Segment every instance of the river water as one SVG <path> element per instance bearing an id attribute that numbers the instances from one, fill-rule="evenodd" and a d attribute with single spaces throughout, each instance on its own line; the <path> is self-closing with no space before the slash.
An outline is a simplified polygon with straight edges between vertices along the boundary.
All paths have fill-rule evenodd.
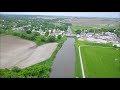
<path id="1" fill-rule="evenodd" d="M 73 37 L 68 37 L 66 41 L 64 43 L 60 50 L 58 52 L 55 59 L 54 60 L 52 67 L 52 72 L 51 70 L 50 78 L 74 78 L 75 66 L 75 58 L 76 60 L 75 54 L 75 50 L 74 43 L 75 41 Z"/>

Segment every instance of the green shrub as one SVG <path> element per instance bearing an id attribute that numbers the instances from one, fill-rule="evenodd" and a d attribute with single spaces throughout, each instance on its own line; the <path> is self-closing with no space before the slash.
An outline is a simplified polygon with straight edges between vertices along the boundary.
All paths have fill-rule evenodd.
<path id="1" fill-rule="evenodd" d="M 55 42 L 55 36 L 49 36 L 48 39 L 49 42 Z"/>
<path id="2" fill-rule="evenodd" d="M 78 35 L 79 34 L 81 33 L 81 29 L 80 31 L 79 29 L 75 31 Z"/>
<path id="3" fill-rule="evenodd" d="M 22 32 L 21 32 L 20 36 L 21 38 L 25 38 L 26 40 L 26 33 Z"/>
<path id="4" fill-rule="evenodd" d="M 16 72 L 20 72 L 21 70 L 19 67 L 15 66 L 12 68 L 12 71 Z"/>
<path id="5" fill-rule="evenodd" d="M 27 30 L 26 32 L 27 34 L 31 34 L 31 30 Z"/>
<path id="6" fill-rule="evenodd" d="M 58 39 L 61 39 L 61 35 L 58 35 Z"/>
<path id="7" fill-rule="evenodd" d="M 45 42 L 46 40 L 45 36 L 41 36 L 41 41 Z"/>
<path id="8" fill-rule="evenodd" d="M 0 71 L 0 76 L 1 78 L 4 74 L 4 72 Z"/>
<path id="9" fill-rule="evenodd" d="M 39 36 L 41 35 L 37 32 L 36 32 L 31 33 L 35 36 Z"/>
<path id="10" fill-rule="evenodd" d="M 4 30 L 2 29 L 0 29 L 0 34 L 4 33 Z"/>
<path id="11" fill-rule="evenodd" d="M 48 30 L 45 34 L 45 36 L 48 36 L 49 34 Z"/>
<path id="12" fill-rule="evenodd" d="M 40 45 L 41 41 L 41 36 L 36 36 L 35 39 L 36 44 L 39 45 Z"/>
<path id="13" fill-rule="evenodd" d="M 20 32 L 16 32 L 14 31 L 10 33 L 15 36 L 20 36 L 21 33 Z"/>
<path id="14" fill-rule="evenodd" d="M 32 34 L 27 34 L 27 35 L 26 39 L 34 41 L 35 40 L 35 36 Z"/>
<path id="15" fill-rule="evenodd" d="M 117 45 L 114 45 L 114 48 L 117 48 Z"/>

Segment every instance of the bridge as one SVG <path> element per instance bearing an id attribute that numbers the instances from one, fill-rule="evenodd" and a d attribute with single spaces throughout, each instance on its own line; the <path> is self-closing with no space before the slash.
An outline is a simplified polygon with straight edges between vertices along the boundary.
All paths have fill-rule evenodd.
<path id="1" fill-rule="evenodd" d="M 76 34 L 66 33 L 65 35 L 68 37 L 76 37 Z"/>

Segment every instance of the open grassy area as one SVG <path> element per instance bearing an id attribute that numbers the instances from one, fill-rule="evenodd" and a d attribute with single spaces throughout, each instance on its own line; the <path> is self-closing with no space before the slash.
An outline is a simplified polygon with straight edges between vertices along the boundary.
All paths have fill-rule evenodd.
<path id="1" fill-rule="evenodd" d="M 111 47 L 112 47 L 112 43 L 105 43 L 107 44 L 101 43 L 94 43 L 86 41 L 81 41 L 76 38 L 75 39 L 77 44 L 82 45 L 87 45 L 98 46 Z"/>
<path id="2" fill-rule="evenodd" d="M 86 77 L 89 78 L 120 78 L 120 66 L 119 61 L 115 61 L 115 59 L 116 59 L 120 60 L 120 50 L 118 50 L 114 48 L 107 48 L 96 47 L 86 46 L 82 46 L 81 49 L 82 58 L 85 72 Z M 76 54 L 77 52 L 76 59 L 76 64 L 75 73 L 75 77 L 82 77 L 82 74 L 80 64 L 77 64 L 80 62 L 78 48 L 79 45 L 85 45 L 87 43 L 88 45 L 88 42 L 85 43 L 85 40 L 84 42 L 80 41 L 79 42 L 76 38 L 75 48 L 76 46 Z M 93 46 L 95 46 L 93 45 L 97 46 L 97 44 L 96 45 L 94 44 L 92 45 L 90 42 L 89 44 Z M 104 47 L 104 45 L 101 45 L 102 47 Z M 98 46 L 100 46 L 100 43 L 99 45 L 98 43 Z M 110 46 L 108 45 L 107 45 L 106 46 Z"/>
<path id="3" fill-rule="evenodd" d="M 78 78 L 76 77 L 82 78 L 82 72 L 80 62 L 79 53 L 77 52 L 79 52 L 78 48 L 79 44 L 77 43 L 75 43 L 76 58 L 75 68 L 75 72 L 74 77 Z"/>
<path id="4" fill-rule="evenodd" d="M 92 31 L 93 27 L 87 26 L 76 26 L 72 25 L 71 28 L 72 32 L 75 33 L 75 31 L 80 30 L 86 30 L 91 29 Z"/>
<path id="5" fill-rule="evenodd" d="M 56 49 L 53 53 L 49 59 L 37 64 L 31 66 L 26 68 L 22 69 L 16 67 L 11 70 L 5 69 L 0 69 L 0 78 L 48 78 L 51 71 L 51 69 L 52 63 L 57 53 L 62 46 L 62 45 L 67 38 L 66 37 L 62 37 L 64 38 L 60 38 L 62 39 L 60 40 Z"/>
<path id="6" fill-rule="evenodd" d="M 120 67 L 118 62 L 114 60 L 117 58 L 119 61 L 120 59 L 120 51 L 117 50 L 113 48 L 103 48 L 93 47 L 87 46 L 89 47 L 81 47 L 82 57 L 84 66 L 85 72 L 86 77 L 93 78 L 115 78 L 120 77 Z"/>

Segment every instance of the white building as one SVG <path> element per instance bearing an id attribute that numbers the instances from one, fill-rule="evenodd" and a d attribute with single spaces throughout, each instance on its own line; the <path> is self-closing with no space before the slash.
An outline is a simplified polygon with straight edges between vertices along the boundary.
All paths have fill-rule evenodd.
<path id="1" fill-rule="evenodd" d="M 51 30 L 48 30 L 50 36 L 51 33 Z"/>
<path id="2" fill-rule="evenodd" d="M 113 43 L 113 47 L 115 45 L 118 47 L 120 47 L 120 43 Z"/>
<path id="3" fill-rule="evenodd" d="M 78 38 L 80 38 L 80 35 L 78 34 L 75 36 Z"/>
<path id="4" fill-rule="evenodd" d="M 102 43 L 107 43 L 107 41 L 105 40 L 92 38 L 87 38 L 87 41 L 91 42 Z"/>

